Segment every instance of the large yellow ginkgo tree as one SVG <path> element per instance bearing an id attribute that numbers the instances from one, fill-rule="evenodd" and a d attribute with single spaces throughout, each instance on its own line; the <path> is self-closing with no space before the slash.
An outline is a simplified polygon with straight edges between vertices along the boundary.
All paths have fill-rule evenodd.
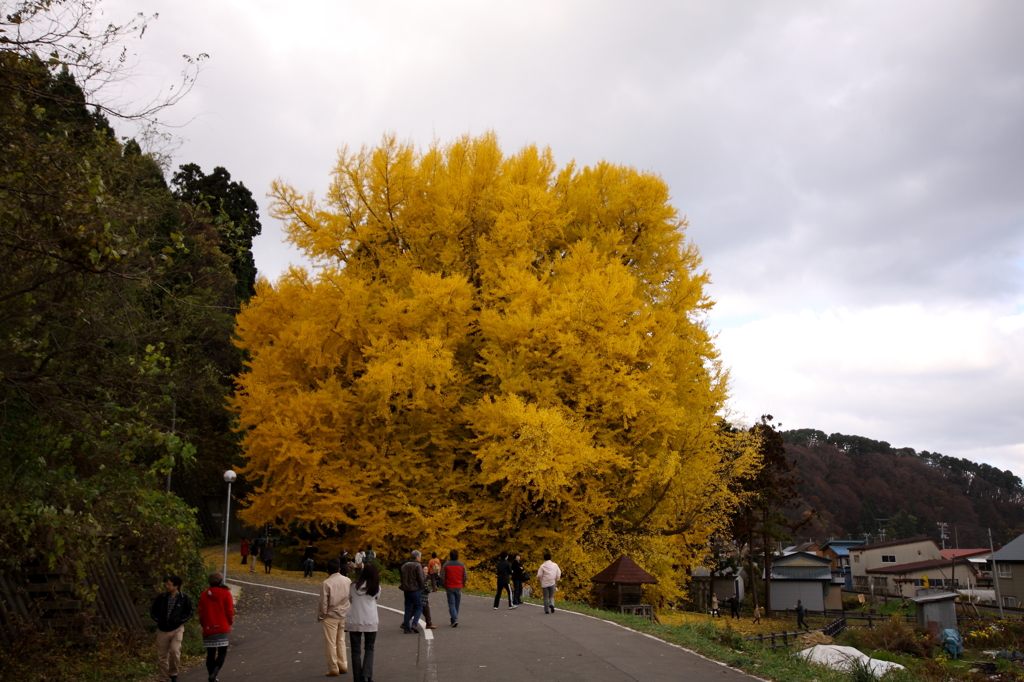
<path id="1" fill-rule="evenodd" d="M 684 239 L 685 222 L 670 203 L 667 185 L 653 174 L 610 164 L 556 167 L 550 151 L 531 146 L 506 156 L 493 133 L 420 149 L 387 136 L 377 147 L 340 151 L 329 192 L 322 201 L 279 182 L 272 185 L 273 214 L 285 222 L 289 239 L 315 262 L 312 272 L 294 268 L 274 283 L 263 282 L 237 321 L 238 342 L 251 358 L 231 402 L 244 432 L 245 474 L 255 484 L 242 516 L 249 522 L 305 523 L 342 537 L 352 546 L 369 543 L 395 561 L 413 548 L 443 552 L 458 548 L 471 567 L 487 568 L 501 549 L 521 552 L 534 569 L 549 549 L 562 567 L 569 595 L 584 596 L 594 574 L 624 552 L 660 579 L 659 597 L 674 598 L 686 583 L 683 568 L 704 562 L 708 537 L 724 528 L 737 502 L 734 483 L 758 466 L 755 447 L 722 425 L 727 382 L 704 317 L 711 306 L 697 248 Z M 475 570 L 472 585 L 484 588 L 493 582 L 489 570 Z"/>

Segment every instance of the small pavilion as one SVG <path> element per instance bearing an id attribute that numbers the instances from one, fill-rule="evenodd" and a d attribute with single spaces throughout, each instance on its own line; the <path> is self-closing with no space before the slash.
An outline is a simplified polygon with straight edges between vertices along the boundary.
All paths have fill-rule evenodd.
<path id="1" fill-rule="evenodd" d="M 658 584 L 657 579 L 643 569 L 627 556 L 622 555 L 606 568 L 592 578 L 592 582 L 597 583 L 592 591 L 597 608 L 616 609 L 623 610 L 623 607 L 636 607 L 642 604 L 642 584 Z"/>

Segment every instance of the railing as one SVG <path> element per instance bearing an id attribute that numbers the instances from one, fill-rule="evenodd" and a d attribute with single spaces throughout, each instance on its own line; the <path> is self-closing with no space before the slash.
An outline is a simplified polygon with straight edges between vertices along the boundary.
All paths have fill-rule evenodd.
<path id="1" fill-rule="evenodd" d="M 620 605 L 620 613 L 639 616 L 660 624 L 651 604 L 640 604 L 638 605 Z"/>
<path id="2" fill-rule="evenodd" d="M 821 632 L 827 636 L 835 638 L 846 628 L 845 618 L 842 617 L 831 622 L 823 628 L 811 630 L 776 633 L 750 637 L 745 638 L 745 641 L 756 641 L 764 643 L 770 640 L 771 644 L 764 644 L 770 648 L 787 647 L 796 644 L 798 636 L 812 632 Z"/>

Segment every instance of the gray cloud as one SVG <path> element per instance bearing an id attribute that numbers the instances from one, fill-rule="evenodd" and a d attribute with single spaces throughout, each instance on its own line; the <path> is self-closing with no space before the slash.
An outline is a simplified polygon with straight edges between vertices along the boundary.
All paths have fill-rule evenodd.
<path id="1" fill-rule="evenodd" d="M 812 310 L 910 304 L 938 310 L 952 305 L 992 309 L 992 320 L 1024 302 L 1024 40 L 1024 4 L 1000 2 L 639 2 L 528 1 L 512 4 L 457 2 L 306 3 L 286 11 L 276 3 L 148 2 L 162 16 L 142 42 L 143 67 L 155 75 L 173 71 L 181 52 L 209 52 L 212 57 L 194 92 L 169 115 L 187 125 L 179 158 L 209 168 L 222 164 L 254 191 L 266 216 L 265 190 L 279 176 L 303 190 L 325 188 L 338 146 L 374 143 L 388 130 L 424 145 L 469 132 L 497 131 L 508 150 L 532 142 L 551 146 L 559 160 L 592 163 L 603 158 L 659 172 L 671 186 L 675 205 L 692 221 L 689 234 L 701 248 L 721 310 L 711 323 L 727 329 L 751 320 Z M 950 379 L 923 376 L 891 394 L 914 397 L 912 409 L 897 399 L 880 412 L 877 386 L 861 385 L 817 410 L 834 377 L 820 375 L 783 405 L 792 421 L 830 430 L 813 419 L 872 428 L 868 435 L 922 448 L 936 434 L 943 452 L 1023 443 L 1022 427 L 1003 404 L 1018 397 L 1019 371 L 1004 370 L 1002 383 L 969 372 Z M 265 217 L 265 235 L 256 246 L 257 266 L 272 278 L 299 255 L 280 243 L 280 227 Z M 763 393 L 754 368 L 738 362 L 737 399 Z M 970 397 L 978 386 L 992 386 L 988 400 L 942 401 L 947 392 Z M 134 11 L 136 3 L 112 0 L 109 6 Z"/>

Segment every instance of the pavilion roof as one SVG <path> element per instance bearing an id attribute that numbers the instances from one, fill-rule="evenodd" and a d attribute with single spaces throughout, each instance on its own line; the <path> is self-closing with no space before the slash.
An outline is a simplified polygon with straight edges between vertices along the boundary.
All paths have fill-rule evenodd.
<path id="1" fill-rule="evenodd" d="M 603 583 L 642 583 L 657 584 L 657 579 L 643 569 L 627 556 L 622 555 L 606 568 L 592 578 L 592 582 Z"/>

